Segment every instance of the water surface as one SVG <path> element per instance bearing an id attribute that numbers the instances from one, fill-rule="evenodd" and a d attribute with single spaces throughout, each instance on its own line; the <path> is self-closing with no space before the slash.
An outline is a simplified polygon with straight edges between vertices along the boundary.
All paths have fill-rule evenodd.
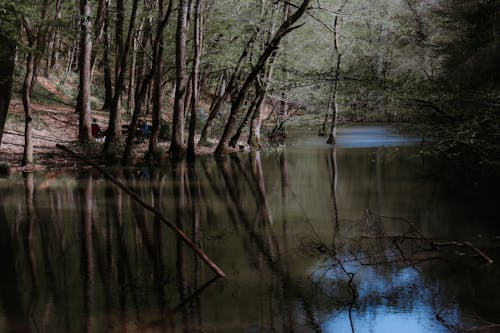
<path id="1" fill-rule="evenodd" d="M 293 132 L 286 149 L 235 155 L 219 163 L 207 157 L 190 166 L 184 164 L 168 165 L 161 168 L 116 169 L 110 171 L 144 200 L 161 211 L 167 219 L 185 231 L 227 274 L 227 278 L 213 282 L 214 273 L 197 258 L 166 225 L 101 175 L 90 169 L 57 171 L 13 177 L 0 181 L 0 262 L 3 266 L 0 283 L 0 331 L 7 332 L 448 332 L 450 328 L 467 328 L 484 325 L 484 321 L 500 322 L 500 301 L 498 264 L 488 265 L 468 249 L 451 247 L 444 252 L 422 252 L 422 242 L 412 239 L 421 237 L 443 241 L 469 242 L 496 260 L 499 252 L 497 217 L 493 195 L 474 197 L 461 195 L 459 190 L 427 175 L 429 167 L 412 145 L 419 140 L 399 137 L 386 128 L 360 127 L 340 129 L 337 148 L 327 145 L 313 133 Z M 395 235 L 407 235 L 408 241 L 388 239 Z"/>

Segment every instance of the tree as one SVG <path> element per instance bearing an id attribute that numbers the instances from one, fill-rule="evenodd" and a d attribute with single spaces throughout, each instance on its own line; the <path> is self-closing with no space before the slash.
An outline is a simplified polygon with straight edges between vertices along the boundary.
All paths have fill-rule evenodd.
<path id="1" fill-rule="evenodd" d="M 203 0 L 196 0 L 195 5 L 194 39 L 193 47 L 194 51 L 194 56 L 192 74 L 191 73 L 192 81 L 191 85 L 192 93 L 191 107 L 187 153 L 187 159 L 193 161 L 195 158 L 195 135 L 199 97 L 199 85 L 200 75 L 199 70 L 202 47 L 202 10 Z"/>
<path id="2" fill-rule="evenodd" d="M 15 4 L 9 1 L 0 1 L 0 20 L 2 23 L 0 26 L 0 145 L 1 147 L 4 128 L 5 123 L 9 107 L 12 92 L 13 78 L 15 62 L 15 57 L 17 50 L 18 39 L 20 34 L 20 19 L 17 7 Z"/>
<path id="3" fill-rule="evenodd" d="M 89 0 L 80 0 L 80 22 L 81 26 L 80 31 L 81 35 L 80 44 L 80 59 L 79 66 L 80 76 L 79 89 L 81 97 L 78 100 L 77 110 L 79 110 L 79 138 L 83 141 L 88 141 L 91 137 L 91 117 L 90 94 L 91 67 L 92 53 L 91 22 L 91 13 Z"/>
<path id="4" fill-rule="evenodd" d="M 123 29 L 124 5 L 123 0 L 117 0 L 117 20 L 116 31 L 117 53 L 115 79 L 114 94 L 110 110 L 110 114 L 106 139 L 103 149 L 103 154 L 105 155 L 109 153 L 112 145 L 115 141 L 121 139 L 122 133 L 122 120 L 120 103 L 122 94 L 124 90 L 125 76 L 128 65 L 129 53 L 136 21 L 139 2 L 139 0 L 133 0 L 126 40 L 124 44 L 122 39 Z"/>
<path id="5" fill-rule="evenodd" d="M 185 151 L 184 143 L 185 111 L 185 100 L 187 84 L 186 61 L 187 28 L 188 10 L 189 4 L 188 0 L 180 0 L 178 6 L 178 13 L 176 35 L 176 50 L 175 54 L 176 64 L 176 84 L 173 117 L 173 124 L 171 144 L 169 153 L 172 159 L 183 159 Z"/>
<path id="6" fill-rule="evenodd" d="M 164 30 L 168 25 L 173 5 L 173 0 L 170 0 L 165 15 L 163 15 L 163 1 L 160 0 L 159 7 L 156 33 L 153 44 L 153 56 L 151 68 L 142 80 L 138 81 L 138 85 L 136 89 L 138 93 L 135 97 L 135 104 L 131 122 L 129 126 L 129 130 L 122 159 L 122 165 L 129 165 L 132 155 L 132 148 L 136 135 L 138 121 L 142 111 L 142 106 L 146 97 L 149 85 L 153 78 L 156 80 L 155 85 L 155 104 L 154 108 L 153 123 L 157 128 L 153 129 L 152 137 L 150 138 L 149 153 L 153 156 L 157 150 L 156 143 L 151 140 L 157 140 L 161 106 L 161 88 L 162 74 L 157 72 L 162 68 L 161 64 L 162 60 L 164 36 Z"/>
<path id="7" fill-rule="evenodd" d="M 229 118 L 221 138 L 215 152 L 216 156 L 221 157 L 227 153 L 229 146 L 229 142 L 236 126 L 237 116 L 246 97 L 249 88 L 258 75 L 264 68 L 270 56 L 274 53 L 283 37 L 300 26 L 293 26 L 305 12 L 311 0 L 304 0 L 302 3 L 292 15 L 282 23 L 280 27 L 262 53 L 258 59 L 256 64 L 248 75 L 244 82 L 231 106 Z"/>
<path id="8" fill-rule="evenodd" d="M 22 21 L 26 35 L 28 50 L 26 58 L 26 70 L 23 83 L 22 94 L 23 105 L 25 116 L 25 132 L 24 137 L 25 141 L 22 161 L 22 165 L 26 166 L 33 163 L 33 146 L 32 137 L 33 123 L 31 101 L 31 95 L 32 89 L 37 81 L 37 72 L 41 59 L 46 43 L 46 37 L 48 28 L 47 19 L 49 11 L 48 0 L 44 0 L 38 9 L 40 10 L 39 17 L 32 18 L 28 16 L 28 13 L 23 13 Z"/>

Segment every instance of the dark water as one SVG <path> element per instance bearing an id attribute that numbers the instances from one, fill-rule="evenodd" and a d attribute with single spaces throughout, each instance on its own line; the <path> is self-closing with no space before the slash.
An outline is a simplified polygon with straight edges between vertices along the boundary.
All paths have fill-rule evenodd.
<path id="1" fill-rule="evenodd" d="M 346 128 L 339 131 L 338 147 L 334 149 L 312 133 L 293 133 L 286 149 L 234 156 L 222 162 L 204 158 L 193 167 L 183 164 L 154 169 L 110 170 L 146 202 L 162 211 L 167 219 L 184 230 L 228 275 L 224 280 L 213 281 L 214 273 L 163 223 L 122 191 L 93 170 L 62 171 L 16 176 L 0 181 L 0 332 L 394 332 L 446 332 L 500 322 L 499 258 L 500 246 L 496 195 L 485 193 L 478 195 L 428 176 L 429 167 L 416 153 L 415 140 L 397 137 L 384 128 Z M 445 246 L 437 250 L 429 245 L 433 241 L 469 242 L 496 262 L 489 264 L 469 247 Z M 482 332 L 499 331 L 494 327 Z"/>

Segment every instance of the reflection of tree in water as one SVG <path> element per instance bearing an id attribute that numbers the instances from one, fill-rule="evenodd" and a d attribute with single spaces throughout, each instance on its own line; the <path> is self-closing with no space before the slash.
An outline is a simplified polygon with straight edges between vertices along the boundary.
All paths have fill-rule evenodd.
<path id="1" fill-rule="evenodd" d="M 215 280 L 205 283 L 199 261 L 192 270 L 197 272 L 196 279 L 184 295 L 176 297 L 174 281 L 169 277 L 176 272 L 169 271 L 167 261 L 177 255 L 165 247 L 165 238 L 169 232 L 154 216 L 125 198 L 120 189 L 85 172 L 76 187 L 55 185 L 46 187 L 36 193 L 32 174 L 27 174 L 24 181 L 25 199 L 20 205 L 8 206 L 9 197 L 2 195 L 0 202 L 0 225 L 2 232 L 0 261 L 7 271 L 1 277 L 0 298 L 7 318 L 3 327 L 7 330 L 80 331 L 85 332 L 119 330 L 132 326 L 150 327 L 160 331 L 173 331 L 174 315 L 189 307 Z M 125 171 L 126 182 L 145 198 L 149 197 L 157 208 L 161 202 L 161 173 L 153 173 L 157 186 L 152 188 L 138 176 Z M 185 261 L 184 267 L 192 264 L 178 255 L 177 262 Z M 18 209 L 22 213 L 16 216 L 11 207 Z M 114 174 L 124 180 L 120 170 Z M 162 320 L 151 320 L 152 309 L 155 317 Z"/>
<path id="2" fill-rule="evenodd" d="M 162 332 L 193 331 L 230 324 L 231 316 L 221 320 L 219 316 L 246 310 L 245 306 L 221 304 L 221 309 L 211 310 L 212 302 L 248 302 L 252 312 L 245 319 L 262 329 L 287 332 L 323 331 L 327 316 L 350 316 L 356 329 L 358 315 L 382 303 L 397 307 L 411 299 L 435 296 L 432 289 L 426 294 L 425 288 L 438 288 L 408 266 L 411 237 L 419 237 L 414 232 L 406 234 L 406 240 L 399 245 L 405 254 L 403 259 L 392 237 L 388 230 L 407 230 L 386 227 L 384 218 L 375 216 L 361 221 L 339 221 L 343 205 L 335 184 L 338 174 L 335 150 L 318 157 L 322 164 L 328 166 L 330 202 L 329 227 L 335 234 L 317 232 L 321 238 L 316 239 L 314 233 L 303 243 L 302 254 L 312 254 L 314 263 L 326 259 L 308 279 L 304 279 L 294 239 L 304 234 L 304 226 L 314 228 L 314 221 L 307 221 L 307 208 L 302 209 L 304 223 L 300 229 L 301 218 L 290 214 L 300 204 L 293 191 L 295 180 L 290 173 L 286 152 L 281 152 L 275 162 L 279 169 L 277 174 L 265 174 L 262 166 L 267 160 L 256 153 L 214 162 L 203 160 L 196 165 L 177 164 L 169 168 L 137 173 L 132 170 L 113 170 L 114 175 L 146 202 L 161 211 L 180 227 L 201 247 L 218 251 L 217 257 L 234 256 L 232 275 L 215 289 L 209 271 L 158 218 L 110 183 L 84 172 L 76 185 L 57 184 L 43 187 L 27 177 L 24 184 L 24 200 L 9 199 L 9 191 L 0 198 L 0 221 L 3 252 L 0 259 L 5 268 L 14 267 L 1 278 L 10 288 L 0 290 L 1 303 L 8 318 L 3 325 L 26 325 L 28 330 L 73 331 L 149 330 Z M 241 248 L 241 252 L 229 253 L 234 239 Z M 241 282 L 248 289 L 231 295 Z M 366 238 L 353 239 L 349 227 Z M 389 257 L 400 261 L 385 265 Z M 247 272 L 256 281 L 245 281 Z M 437 312 L 441 303 L 433 302 Z M 376 289 L 379 281 L 385 288 Z M 276 209 L 276 200 L 283 205 Z M 238 266 L 242 258 L 246 264 Z M 436 273 L 436 281 L 443 276 Z"/>
<path id="3" fill-rule="evenodd" d="M 297 281 L 293 279 L 289 271 L 277 238 L 270 224 L 272 218 L 266 202 L 265 185 L 261 166 L 260 155 L 256 154 L 250 154 L 250 168 L 243 168 L 237 156 L 233 156 L 231 160 L 227 159 L 218 161 L 218 166 L 223 178 L 222 188 L 215 188 L 213 192 L 223 195 L 227 192 L 230 200 L 224 200 L 230 216 L 234 219 L 235 233 L 241 236 L 244 243 L 249 260 L 254 263 L 261 273 L 264 269 L 263 264 L 272 271 L 274 280 L 272 284 L 278 291 L 277 296 L 279 303 L 278 311 L 283 329 L 285 332 L 301 331 L 298 318 L 303 317 L 309 330 L 321 331 L 315 312 L 315 305 L 311 301 L 311 296 L 307 292 L 307 288 Z M 252 219 L 252 217 L 240 200 L 242 188 L 244 185 L 254 189 L 246 193 L 252 193 L 256 206 L 256 218 Z M 294 303 L 300 304 L 301 313 L 295 313 L 296 309 L 292 309 Z M 239 185 L 235 180 L 241 178 L 246 179 L 245 183 Z M 285 181 L 286 178 L 286 167 L 284 159 L 282 164 Z M 275 315 L 275 310 L 271 307 L 271 326 Z M 238 230 L 237 226 L 243 226 L 245 234 Z M 253 219 L 264 223 L 252 223 Z M 252 175 L 245 175 L 249 169 Z M 234 177 L 237 173 L 242 177 Z M 212 187 L 217 185 L 211 182 Z M 245 243 L 250 239 L 250 244 Z M 282 186 L 288 186 L 284 182 Z"/>

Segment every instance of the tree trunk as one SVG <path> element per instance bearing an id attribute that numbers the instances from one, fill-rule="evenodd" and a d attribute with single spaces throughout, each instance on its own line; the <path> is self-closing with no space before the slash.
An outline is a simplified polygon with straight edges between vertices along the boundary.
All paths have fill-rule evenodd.
<path id="1" fill-rule="evenodd" d="M 68 60 L 66 70 L 64 75 L 59 84 L 64 85 L 72 68 L 74 58 L 77 51 L 78 44 L 78 40 L 76 38 L 73 42 L 72 46 L 68 49 Z"/>
<path id="2" fill-rule="evenodd" d="M 232 73 L 226 88 L 223 84 L 221 87 L 221 90 L 219 94 L 215 99 L 210 108 L 210 112 L 201 132 L 200 140 L 198 144 L 207 144 L 208 134 L 213 121 L 223 107 L 229 97 L 233 94 L 236 89 L 239 79 L 241 73 L 241 69 L 258 34 L 254 33 L 250 38 L 247 43 Z M 223 76 L 222 80 L 226 79 Z M 221 84 L 225 83 L 223 81 Z"/>
<path id="3" fill-rule="evenodd" d="M 257 109 L 257 105 L 260 98 L 258 91 L 256 91 L 256 95 L 253 97 L 252 102 L 248 108 L 248 110 L 244 118 L 241 122 L 235 134 L 231 139 L 229 145 L 234 148 L 237 144 L 245 127 L 246 127 L 248 123 L 252 118 Z"/>
<path id="4" fill-rule="evenodd" d="M 158 63 L 160 63 L 162 55 L 161 46 L 163 42 L 163 32 L 169 21 L 170 15 L 172 10 L 173 0 L 170 0 L 166 14 L 163 17 L 163 0 L 161 0 L 160 5 L 159 18 L 162 19 L 157 28 L 156 34 L 153 46 L 154 51 L 153 55 L 152 68 L 137 88 L 138 93 L 136 96 L 134 110 L 131 123 L 129 127 L 129 131 L 122 160 L 122 165 L 129 165 L 131 161 L 131 156 L 133 144 L 136 134 L 137 126 L 139 118 L 142 112 L 142 106 L 150 88 L 150 82 L 157 73 L 156 72 Z M 159 79 L 160 84 L 159 85 L 159 92 L 161 92 L 161 79 Z M 161 110 L 161 105 L 158 103 L 158 110 Z M 160 101 L 161 93 L 158 96 L 158 101 Z M 157 126 L 159 127 L 159 120 Z"/>
<path id="5" fill-rule="evenodd" d="M 79 110 L 79 139 L 82 141 L 88 141 L 91 137 L 91 116 L 90 93 L 91 65 L 92 47 L 92 39 L 91 35 L 92 29 L 90 17 L 91 17 L 90 2 L 89 0 L 80 0 L 81 26 L 81 32 L 80 47 L 81 51 L 80 70 L 80 78 L 79 89 L 81 97 L 78 101 L 77 109 Z"/>
<path id="6" fill-rule="evenodd" d="M 189 2 L 186 0 L 180 0 L 178 6 L 178 19 L 176 37 L 176 87 L 174 104 L 172 136 L 170 148 L 170 153 L 172 160 L 181 159 L 184 154 L 184 145 L 185 105 L 184 101 L 186 92 L 187 81 L 186 66 L 186 52 L 187 30 L 187 15 Z"/>
<path id="7" fill-rule="evenodd" d="M 118 11 L 117 34 L 117 51 L 118 51 L 116 60 L 117 64 L 117 73 L 115 73 L 116 80 L 115 85 L 115 89 L 110 111 L 110 115 L 106 139 L 103 149 L 103 154 L 109 153 L 111 149 L 111 145 L 122 137 L 122 130 L 121 123 L 122 119 L 121 110 L 121 98 L 124 88 L 125 75 L 129 57 L 129 51 L 135 24 L 139 0 L 134 0 L 132 4 L 132 8 L 126 41 L 124 47 L 121 38 L 123 24 L 122 20 L 123 12 L 123 0 L 117 0 Z"/>
<path id="8" fill-rule="evenodd" d="M 92 81 L 95 65 L 97 59 L 98 49 L 97 44 L 101 42 L 102 40 L 104 29 L 105 20 L 106 20 L 108 4 L 109 0 L 99 0 L 98 5 L 96 12 L 96 16 L 93 27 L 94 31 L 94 47 L 92 48 L 91 59 L 90 63 L 91 63 L 91 79 Z"/>
<path id="9" fill-rule="evenodd" d="M 109 0 L 106 4 L 106 8 L 104 22 L 104 47 L 103 58 L 104 76 L 104 80 L 105 96 L 104 103 L 101 110 L 109 110 L 111 106 L 113 98 L 113 91 L 110 59 L 111 55 L 111 40 L 109 23 L 110 19 Z"/>
<path id="10" fill-rule="evenodd" d="M 213 120 L 216 116 L 219 111 L 220 111 L 222 103 L 220 102 L 225 94 L 226 86 L 226 73 L 225 71 L 221 76 L 218 87 L 217 86 L 216 94 L 209 109 L 208 116 L 201 133 L 200 139 L 198 143 L 200 145 L 206 145 L 210 127 Z"/>
<path id="11" fill-rule="evenodd" d="M 202 5 L 203 0 L 196 0 L 195 9 L 194 38 L 194 56 L 192 78 L 192 87 L 191 110 L 187 154 L 187 158 L 190 162 L 195 160 L 195 134 L 197 118 L 197 112 L 199 101 L 199 83 L 200 78 L 199 67 L 201 58 L 202 46 Z"/>
<path id="12" fill-rule="evenodd" d="M 237 117 L 250 86 L 257 76 L 264 68 L 270 56 L 274 53 L 283 37 L 290 32 L 301 26 L 292 26 L 305 12 L 311 0 L 304 0 L 298 9 L 286 20 L 282 24 L 259 58 L 256 64 L 240 89 L 235 100 L 232 105 L 228 121 L 225 128 L 214 155 L 220 157 L 227 153 L 229 141 L 234 131 L 236 125 Z"/>
<path id="13" fill-rule="evenodd" d="M 264 100 L 266 95 L 265 91 L 259 92 L 259 98 L 255 107 L 255 110 L 253 114 L 251 119 L 249 132 L 248 143 L 251 147 L 258 149 L 261 145 L 260 135 L 261 123 L 262 119 L 261 118 L 262 111 L 261 111 Z"/>
<path id="14" fill-rule="evenodd" d="M 337 60 L 336 65 L 334 69 L 334 82 L 333 80 L 329 104 L 325 116 L 323 123 L 318 132 L 319 136 L 327 136 L 327 125 L 329 116 L 331 113 L 331 124 L 329 133 L 329 137 L 327 143 L 336 144 L 336 126 L 338 110 L 337 98 L 337 94 L 338 84 L 340 73 L 341 55 L 339 51 L 339 43 L 340 39 L 339 28 L 339 15 L 334 16 L 334 21 L 332 43 L 333 55 L 337 55 Z M 344 1 L 338 9 L 338 14 L 342 13 L 342 11 L 347 2 L 348 1 Z"/>
<path id="15" fill-rule="evenodd" d="M 130 73 L 128 85 L 127 109 L 127 114 L 132 114 L 132 111 L 134 107 L 135 88 L 136 80 L 136 76 L 137 70 L 136 72 L 137 58 L 137 39 L 134 38 L 132 50 L 132 61 L 130 67 Z M 142 30 L 143 23 L 141 23 L 139 30 Z"/>
<path id="16" fill-rule="evenodd" d="M 152 70 L 142 81 L 140 85 L 137 89 L 138 93 L 135 100 L 135 104 L 132 118 L 131 122 L 129 126 L 129 132 L 126 140 L 125 147 L 121 162 L 125 166 L 130 165 L 132 156 L 132 150 L 137 131 L 137 127 L 139 118 L 142 110 L 142 106 L 147 94 L 149 84 L 153 76 Z"/>
<path id="17" fill-rule="evenodd" d="M 338 110 L 337 95 L 340 73 L 341 59 L 342 55 L 339 51 L 339 41 L 340 35 L 338 31 L 339 23 L 339 17 L 335 16 L 334 22 L 333 39 L 333 50 L 337 55 L 337 60 L 335 68 L 334 80 L 328 109 L 329 114 L 331 112 L 332 116 L 330 128 L 329 135 L 327 142 L 329 144 L 336 144 L 336 131 Z M 343 5 L 342 5 L 338 12 L 342 11 Z"/>
<path id="18" fill-rule="evenodd" d="M 11 31 L 4 31 L 0 26 L 0 47 L 2 50 L 2 57 L 0 57 L 0 73 L 2 73 L 0 77 L 0 145 L 1 147 L 4 128 L 5 123 L 11 99 L 15 61 L 17 49 L 17 40 L 21 32 L 16 30 L 14 35 Z M 12 8 L 13 13 L 9 13 L 9 16 L 0 14 L 0 18 L 3 22 L 7 22 L 13 26 L 18 27 L 20 26 L 16 19 L 13 19 L 16 8 Z"/>
<path id="19" fill-rule="evenodd" d="M 53 67 L 52 64 L 53 54 L 55 53 L 55 49 L 59 47 L 59 33 L 58 28 L 54 30 L 52 26 L 48 33 L 49 37 L 46 58 L 46 62 L 44 72 L 44 76 L 48 77 Z M 58 22 L 61 18 L 61 7 L 62 0 L 56 0 L 54 12 L 54 22 Z"/>
<path id="20" fill-rule="evenodd" d="M 25 116 L 24 152 L 23 153 L 22 165 L 25 166 L 29 165 L 33 163 L 33 153 L 32 130 L 33 126 L 32 121 L 32 114 L 30 97 L 31 93 L 32 81 L 34 74 L 34 56 L 30 51 L 27 56 L 26 71 L 23 86 L 22 93 L 22 97 Z"/>
<path id="21" fill-rule="evenodd" d="M 152 88 L 153 97 L 152 120 L 152 131 L 149 143 L 149 156 L 156 156 L 158 152 L 158 140 L 160 125 L 162 103 L 161 102 L 162 98 L 161 89 L 162 91 L 163 71 L 163 58 L 164 48 L 163 43 L 164 39 L 163 28 L 159 25 L 157 29 L 157 34 L 154 47 L 154 60 L 152 65 L 154 74 L 153 80 L 154 80 Z M 159 20 L 164 17 L 164 0 L 159 0 L 158 9 Z"/>
<path id="22" fill-rule="evenodd" d="M 158 140 L 160 129 L 160 125 L 162 105 L 163 68 L 164 40 L 164 31 L 169 21 L 173 5 L 173 0 L 170 0 L 168 6 L 166 13 L 164 15 L 164 1 L 160 0 L 158 4 L 159 8 L 159 20 L 160 22 L 157 27 L 156 34 L 153 47 L 154 51 L 152 65 L 152 69 L 154 73 L 154 84 L 152 88 L 153 94 L 152 128 L 148 150 L 150 156 L 156 156 L 158 153 Z"/>

